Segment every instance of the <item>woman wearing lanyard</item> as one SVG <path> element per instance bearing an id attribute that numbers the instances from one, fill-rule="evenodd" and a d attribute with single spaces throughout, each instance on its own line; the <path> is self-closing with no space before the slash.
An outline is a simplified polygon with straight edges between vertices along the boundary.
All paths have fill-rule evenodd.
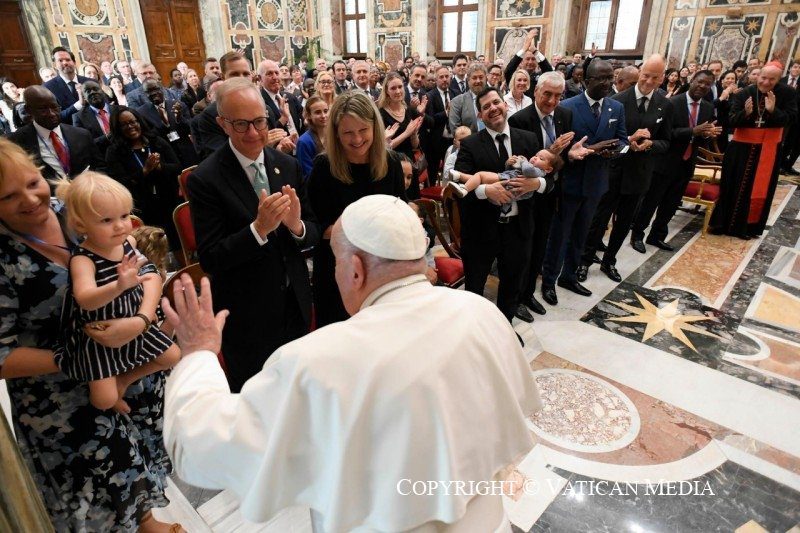
<path id="1" fill-rule="evenodd" d="M 148 132 L 146 123 L 136 110 L 121 106 L 112 111 L 110 123 L 111 133 L 111 144 L 106 153 L 107 166 L 109 175 L 123 184 L 131 191 L 134 199 L 134 208 L 146 224 L 164 228 L 172 251 L 180 250 L 180 244 L 172 218 L 173 209 L 178 205 L 178 190 L 177 177 L 181 170 L 180 162 L 172 149 L 166 141 Z"/>

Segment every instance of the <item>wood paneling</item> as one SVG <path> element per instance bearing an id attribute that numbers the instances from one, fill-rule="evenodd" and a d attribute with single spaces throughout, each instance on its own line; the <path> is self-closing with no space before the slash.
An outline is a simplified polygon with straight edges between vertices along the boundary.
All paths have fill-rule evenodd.
<path id="1" fill-rule="evenodd" d="M 21 6 L 18 1 L 0 0 L 0 76 L 10 78 L 20 87 L 41 83 L 38 75 L 30 41 L 26 32 Z"/>
<path id="2" fill-rule="evenodd" d="M 139 0 L 151 61 L 161 75 L 164 84 L 169 86 L 169 73 L 182 60 L 202 75 L 205 50 L 197 0 Z"/>

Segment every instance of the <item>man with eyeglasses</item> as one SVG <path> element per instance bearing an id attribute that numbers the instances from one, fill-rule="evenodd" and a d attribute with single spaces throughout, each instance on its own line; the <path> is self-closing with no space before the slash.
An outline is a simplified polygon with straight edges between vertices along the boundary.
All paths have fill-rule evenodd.
<path id="1" fill-rule="evenodd" d="M 308 333 L 311 317 L 311 290 L 308 271 L 301 250 L 317 244 L 321 233 L 307 202 L 300 164 L 296 159 L 266 146 L 269 129 L 266 107 L 259 91 L 248 78 L 227 80 L 216 90 L 217 123 L 227 136 L 227 142 L 197 167 L 188 180 L 188 193 L 201 267 L 214 279 L 213 297 L 218 310 L 227 309 L 231 313 L 223 331 L 222 350 L 226 363 L 231 391 L 238 392 L 245 381 L 257 373 L 273 350 Z"/>

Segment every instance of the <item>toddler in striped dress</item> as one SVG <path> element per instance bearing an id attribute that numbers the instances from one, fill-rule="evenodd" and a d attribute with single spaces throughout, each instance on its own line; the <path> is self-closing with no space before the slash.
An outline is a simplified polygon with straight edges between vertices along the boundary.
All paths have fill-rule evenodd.
<path id="1" fill-rule="evenodd" d="M 128 413 L 128 407 L 122 398 L 128 386 L 146 375 L 172 368 L 180 358 L 180 350 L 171 337 L 154 324 L 154 315 L 161 292 L 161 277 L 156 267 L 136 250 L 130 215 L 133 205 L 132 195 L 124 186 L 103 174 L 87 171 L 70 181 L 62 180 L 57 187 L 56 194 L 66 205 L 68 226 L 86 238 L 73 252 L 69 267 L 70 281 L 62 322 L 65 332 L 63 370 L 72 378 L 88 382 L 91 403 L 98 409 L 114 409 Z M 127 343 L 115 348 L 105 346 L 94 340 L 84 330 L 85 325 L 115 319 L 132 317 L 141 319 L 143 332 Z"/>

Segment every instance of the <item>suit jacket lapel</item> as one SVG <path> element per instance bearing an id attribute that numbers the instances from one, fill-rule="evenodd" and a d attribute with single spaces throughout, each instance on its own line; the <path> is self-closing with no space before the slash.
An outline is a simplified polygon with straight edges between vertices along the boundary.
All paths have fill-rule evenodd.
<path id="1" fill-rule="evenodd" d="M 532 133 L 534 133 L 539 141 L 540 146 L 544 147 L 546 142 L 543 136 L 541 120 L 540 120 L 538 112 L 537 112 L 534 104 L 528 107 L 530 107 L 532 111 L 531 117 L 532 117 L 533 130 Z M 556 120 L 554 116 L 554 128 Z"/>
<path id="2" fill-rule="evenodd" d="M 265 148 L 264 153 L 264 163 L 267 175 L 271 195 L 277 192 L 280 192 L 281 188 L 284 183 L 280 176 L 281 171 L 270 156 L 269 152 Z"/>
<path id="3" fill-rule="evenodd" d="M 587 131 L 591 133 L 590 138 L 595 137 L 598 129 L 598 122 L 597 122 L 585 96 L 581 96 L 578 101 L 575 111 L 579 118 L 584 124 Z"/>
<path id="4" fill-rule="evenodd" d="M 220 152 L 221 156 L 220 161 L 223 167 L 227 167 L 221 173 L 227 180 L 234 193 L 241 201 L 247 211 L 251 216 L 255 217 L 258 206 L 258 198 L 248 178 L 246 173 L 239 163 L 239 162 L 227 142 Z"/>
<path id="5" fill-rule="evenodd" d="M 496 165 L 489 168 L 504 168 L 505 161 L 500 161 L 500 158 L 498 150 L 497 145 L 494 141 L 491 135 L 484 129 L 479 134 L 487 154 L 491 159 L 497 163 Z"/>

